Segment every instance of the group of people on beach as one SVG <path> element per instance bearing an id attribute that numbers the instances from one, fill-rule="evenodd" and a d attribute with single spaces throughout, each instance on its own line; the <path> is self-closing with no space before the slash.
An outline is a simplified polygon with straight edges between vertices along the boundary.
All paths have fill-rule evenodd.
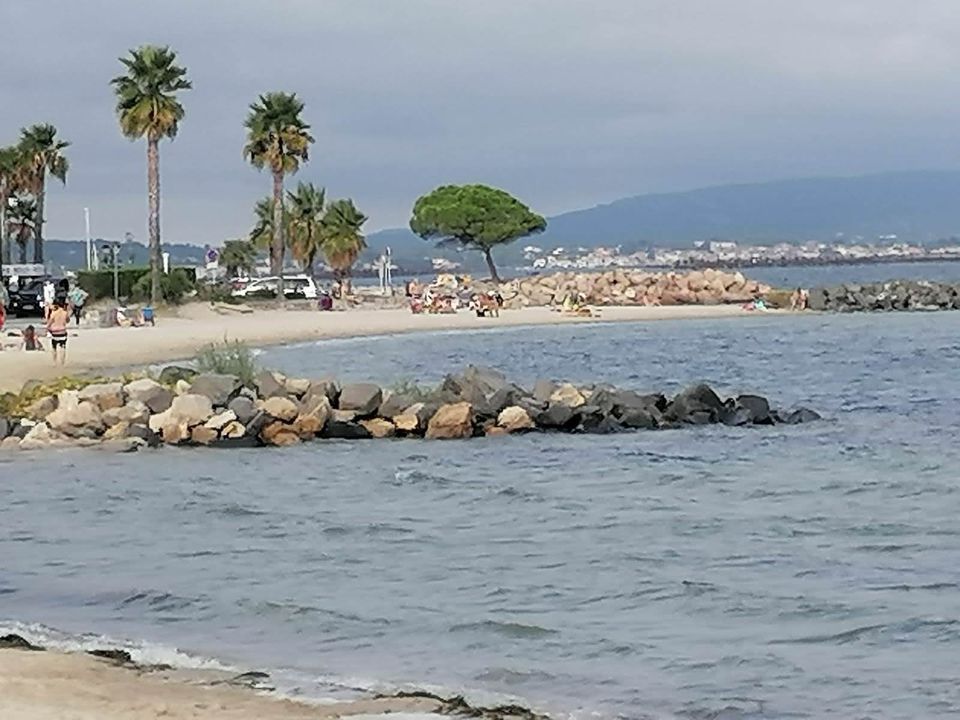
<path id="1" fill-rule="evenodd" d="M 49 279 L 44 282 L 42 289 L 45 330 L 50 342 L 54 363 L 63 366 L 66 361 L 66 348 L 68 337 L 68 329 L 72 318 L 78 326 L 89 294 L 77 285 L 71 289 L 67 280 L 61 280 L 58 284 Z M 19 349 L 26 351 L 42 351 L 44 347 L 36 327 L 30 323 L 19 334 Z M 6 324 L 6 309 L 10 304 L 10 295 L 5 284 L 0 283 L 0 332 Z M 0 351 L 4 345 L 0 343 Z"/>

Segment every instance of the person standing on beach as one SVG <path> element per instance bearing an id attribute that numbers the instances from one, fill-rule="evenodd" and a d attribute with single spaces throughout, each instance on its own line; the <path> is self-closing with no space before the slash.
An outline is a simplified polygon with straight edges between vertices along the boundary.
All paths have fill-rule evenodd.
<path id="1" fill-rule="evenodd" d="M 72 288 L 68 294 L 68 298 L 72 312 L 77 326 L 79 326 L 86 301 L 90 295 L 78 285 Z"/>
<path id="2" fill-rule="evenodd" d="M 51 339 L 51 347 L 53 354 L 54 364 L 64 366 L 66 359 L 66 347 L 68 335 L 67 330 L 70 319 L 70 315 L 64 300 L 60 298 L 55 298 L 53 306 L 49 311 L 46 322 L 48 333 Z"/>
<path id="3" fill-rule="evenodd" d="M 45 317 L 48 317 L 54 305 L 56 294 L 56 287 L 51 279 L 47 279 L 43 285 L 42 292 L 43 296 Z"/>

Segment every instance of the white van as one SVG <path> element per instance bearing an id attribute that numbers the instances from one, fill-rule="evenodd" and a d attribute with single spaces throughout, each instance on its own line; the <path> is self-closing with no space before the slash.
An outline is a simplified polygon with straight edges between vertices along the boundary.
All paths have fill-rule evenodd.
<path id="1" fill-rule="evenodd" d="M 293 275 L 291 276 L 283 276 L 284 294 L 289 299 L 301 297 L 307 299 L 318 299 L 318 289 L 313 279 L 306 275 Z M 234 290 L 232 294 L 237 297 L 256 296 L 261 293 L 268 295 L 271 293 L 276 296 L 279 277 L 273 276 L 253 279 L 242 288 Z"/>

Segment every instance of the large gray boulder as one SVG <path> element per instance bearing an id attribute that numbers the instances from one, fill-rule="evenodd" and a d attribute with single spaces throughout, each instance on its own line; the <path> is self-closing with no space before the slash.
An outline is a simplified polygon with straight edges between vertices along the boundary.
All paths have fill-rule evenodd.
<path id="1" fill-rule="evenodd" d="M 339 410 L 354 411 L 359 419 L 371 417 L 375 415 L 382 401 L 382 391 L 379 386 L 369 383 L 354 383 L 344 385 L 341 390 L 339 400 Z"/>
<path id="2" fill-rule="evenodd" d="M 343 439 L 347 440 L 364 439 L 368 439 L 372 437 L 371 432 L 365 427 L 359 423 L 355 422 L 345 422 L 330 420 L 325 426 L 321 436 L 328 439 Z"/>
<path id="3" fill-rule="evenodd" d="M 151 413 L 161 413 L 167 410 L 172 403 L 174 396 L 172 391 L 152 379 L 144 378 L 127 383 L 123 389 L 126 396 L 130 402 L 136 401 L 148 407 Z"/>
<path id="4" fill-rule="evenodd" d="M 227 408 L 235 414 L 238 421 L 245 424 L 251 420 L 258 410 L 253 400 L 246 396 L 242 395 L 235 398 L 228 403 Z"/>
<path id="5" fill-rule="evenodd" d="M 10 435 L 11 425 L 8 419 L 4 417 L 0 417 L 0 441 L 1 441 Z"/>
<path id="6" fill-rule="evenodd" d="M 747 394 L 737 396 L 736 402 L 736 406 L 747 411 L 750 424 L 773 424 L 774 420 L 771 414 L 771 409 L 768 400 L 762 396 Z"/>
<path id="7" fill-rule="evenodd" d="M 207 396 L 214 406 L 224 407 L 237 395 L 242 385 L 241 381 L 235 375 L 206 373 L 196 376 L 192 381 L 189 389 L 189 393 Z"/>
<path id="8" fill-rule="evenodd" d="M 266 370 L 257 374 L 254 382 L 259 397 L 263 399 L 268 399 L 272 397 L 287 397 L 287 392 L 284 379 L 272 372 Z"/>
<path id="9" fill-rule="evenodd" d="M 667 422 L 674 423 L 700 425 L 718 422 L 724 406 L 723 402 L 715 392 L 704 382 L 685 389 L 674 398 L 664 411 L 663 416 Z"/>

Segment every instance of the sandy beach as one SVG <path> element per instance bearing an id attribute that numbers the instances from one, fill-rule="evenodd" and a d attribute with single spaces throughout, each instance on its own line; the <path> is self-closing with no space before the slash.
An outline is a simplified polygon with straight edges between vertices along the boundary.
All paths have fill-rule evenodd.
<path id="1" fill-rule="evenodd" d="M 441 703 L 427 698 L 398 698 L 368 699 L 317 705 L 296 702 L 225 683 L 223 675 L 206 672 L 168 670 L 152 671 L 123 667 L 109 661 L 87 655 L 0 649 L 0 716 L 5 720 L 142 720 L 158 718 L 173 720 L 200 718 L 215 720 L 239 720 L 269 718 L 280 720 L 318 720 L 341 717 L 404 713 L 435 713 L 441 709 Z"/>
<path id="2" fill-rule="evenodd" d="M 48 354 L 26 353 L 10 349 L 0 352 L 0 391 L 17 391 L 29 380 L 49 380 L 62 375 L 105 371 L 119 367 L 143 365 L 192 357 L 200 347 L 226 338 L 243 341 L 254 347 L 332 338 L 449 330 L 478 330 L 522 326 L 608 322 L 659 321 L 699 318 L 730 318 L 756 316 L 736 305 L 647 307 L 605 307 L 595 319 L 566 316 L 541 307 L 504 311 L 499 318 L 479 318 L 468 312 L 446 315 L 414 315 L 405 309 L 359 309 L 328 313 L 303 310 L 259 309 L 249 314 L 227 313 L 222 315 L 203 303 L 180 307 L 177 317 L 161 317 L 156 327 L 138 328 L 81 328 L 71 332 L 68 347 L 68 363 L 65 369 L 54 367 Z"/>

